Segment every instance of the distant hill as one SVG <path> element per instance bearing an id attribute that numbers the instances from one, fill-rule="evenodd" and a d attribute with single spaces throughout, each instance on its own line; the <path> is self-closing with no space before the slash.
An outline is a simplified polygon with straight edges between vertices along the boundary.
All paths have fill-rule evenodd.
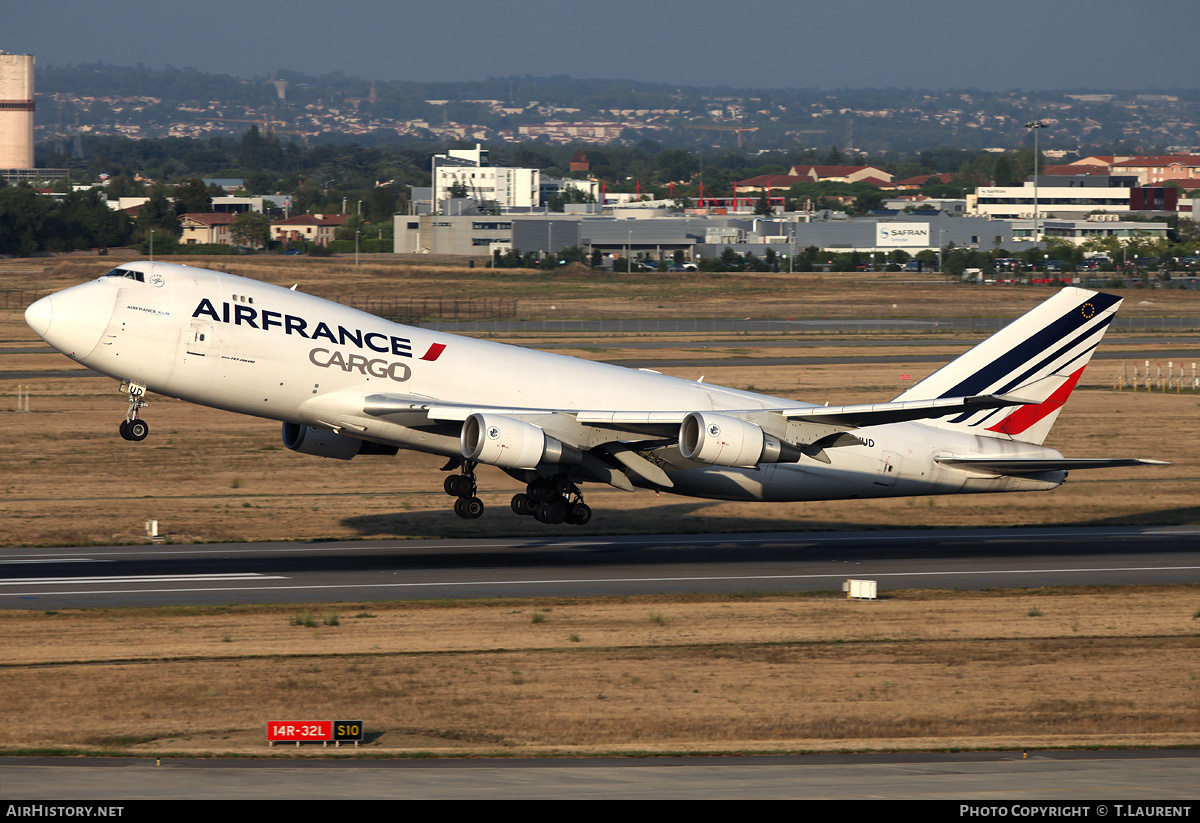
<path id="1" fill-rule="evenodd" d="M 941 91 L 888 88 L 828 91 L 800 88 L 741 89 L 676 86 L 632 81 L 523 76 L 448 83 L 371 81 L 338 73 L 316 77 L 282 70 L 273 77 L 241 78 L 187 69 L 101 64 L 38 67 L 36 81 L 38 102 L 37 135 L 42 141 L 78 131 L 85 135 L 123 135 L 136 138 L 230 136 L 245 132 L 252 121 L 281 132 L 303 132 L 313 141 L 384 145 L 414 141 L 448 141 L 584 143 L 653 141 L 665 147 L 743 147 L 747 150 L 839 147 L 873 154 L 907 154 L 937 145 L 963 149 L 1016 148 L 1030 140 L 1024 123 L 1039 118 L 1051 124 L 1040 136 L 1042 148 L 1074 152 L 1123 151 L 1145 153 L 1191 150 L 1200 142 L 1200 90 L 989 92 L 972 89 Z"/>

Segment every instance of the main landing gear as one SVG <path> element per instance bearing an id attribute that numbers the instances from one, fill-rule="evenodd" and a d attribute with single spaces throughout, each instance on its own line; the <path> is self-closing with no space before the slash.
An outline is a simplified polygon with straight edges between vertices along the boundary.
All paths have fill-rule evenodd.
<path id="1" fill-rule="evenodd" d="M 128 441 L 143 441 L 149 433 L 149 426 L 145 421 L 138 418 L 138 411 L 149 404 L 145 399 L 146 387 L 126 381 L 121 384 L 121 391 L 128 395 L 129 403 L 126 419 L 120 424 L 119 431 L 122 438 Z"/>
<path id="2" fill-rule="evenodd" d="M 583 525 L 590 521 L 592 511 L 583 501 L 582 495 L 577 485 L 569 482 L 559 475 L 551 478 L 540 477 L 528 485 L 526 493 L 519 493 L 512 498 L 511 507 L 514 513 L 531 516 L 540 522 L 548 524 L 560 524 L 565 522 L 574 525 Z"/>
<path id="3" fill-rule="evenodd" d="M 466 462 L 462 463 L 462 473 L 457 475 L 452 474 L 447 476 L 444 482 L 444 489 L 446 494 L 457 498 L 454 505 L 454 511 L 460 517 L 466 519 L 475 519 L 481 516 L 484 510 L 484 503 L 476 496 L 477 488 L 476 479 L 474 473 L 475 463 Z"/>
<path id="4" fill-rule="evenodd" d="M 528 484 L 526 492 L 517 494 L 512 498 L 511 509 L 516 514 L 530 516 L 545 524 L 561 524 L 584 525 L 590 521 L 592 514 L 590 507 L 585 504 L 579 487 L 561 475 L 551 477 L 540 477 Z M 465 519 L 476 519 L 483 514 L 484 504 L 477 496 L 477 485 L 474 471 L 477 464 L 465 460 L 461 465 L 462 474 L 449 474 L 444 481 L 444 490 L 449 496 L 457 498 L 454 505 L 455 514 Z"/>

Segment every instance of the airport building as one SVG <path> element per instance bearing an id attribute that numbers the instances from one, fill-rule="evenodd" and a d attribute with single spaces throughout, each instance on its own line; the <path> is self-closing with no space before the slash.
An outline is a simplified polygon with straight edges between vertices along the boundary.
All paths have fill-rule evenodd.
<path id="1" fill-rule="evenodd" d="M 1173 187 L 1139 187 L 1136 177 L 1103 175 L 1082 175 L 1070 177 L 1054 175 L 1038 177 L 1037 186 L 1031 180 L 1021 186 L 977 188 L 974 195 L 969 197 L 968 209 L 976 214 L 1002 219 L 1034 217 L 1035 199 L 1039 216 L 1045 218 L 1079 219 L 1096 212 L 1119 214 L 1140 211 L 1174 211 L 1178 210 L 1179 190 Z"/>
<path id="2" fill-rule="evenodd" d="M 395 253 L 488 255 L 497 250 L 556 254 L 573 247 L 614 257 L 632 255 L 656 260 L 670 258 L 680 249 L 688 260 L 718 256 L 728 247 L 740 254 L 764 255 L 769 247 L 782 256 L 813 246 L 831 252 L 919 251 L 952 245 L 985 250 L 1022 247 L 1010 222 L 932 213 L 851 219 L 825 213 L 825 219 L 806 220 L 799 214 L 771 217 L 701 214 L 667 214 L 661 210 L 645 210 L 643 216 L 600 214 L 595 206 L 579 206 L 563 214 L 509 215 L 395 215 Z"/>
<path id="3" fill-rule="evenodd" d="M 1040 219 L 1037 224 L 1044 240 L 1058 240 L 1080 245 L 1092 238 L 1115 238 L 1124 243 L 1137 239 L 1165 239 L 1169 226 L 1164 222 L 1121 221 L 1116 214 L 1097 215 L 1085 220 Z M 1014 237 L 1026 241 L 1031 241 L 1035 231 L 1033 219 L 1012 221 Z"/>
<path id="4" fill-rule="evenodd" d="M 502 211 L 531 210 L 539 207 L 541 189 L 540 170 L 491 166 L 488 151 L 477 144 L 473 150 L 451 150 L 442 155 L 435 155 L 432 160 L 432 202 L 437 203 L 450 199 L 456 189 L 465 193 L 465 197 L 487 204 L 490 208 Z"/>

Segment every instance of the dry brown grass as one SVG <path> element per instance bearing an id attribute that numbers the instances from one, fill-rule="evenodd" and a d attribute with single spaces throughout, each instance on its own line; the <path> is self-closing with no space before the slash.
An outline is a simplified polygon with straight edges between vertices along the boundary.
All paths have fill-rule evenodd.
<path id="1" fill-rule="evenodd" d="M 267 719 L 365 719 L 373 754 L 492 754 L 693 751 L 784 751 L 881 748 L 1196 745 L 1200 740 L 1200 641 L 1193 616 L 1200 593 L 1193 587 L 1088 591 L 958 594 L 907 591 L 870 604 L 829 596 L 738 598 L 715 597 L 496 601 L 481 603 L 371 603 L 312 608 L 316 628 L 292 625 L 306 607 L 75 611 L 52 613 L 0 612 L 0 689 L 0 748 L 263 754 Z M 339 615 L 336 627 L 320 624 L 333 608 Z"/>
<path id="2" fill-rule="evenodd" d="M 374 258 L 355 268 L 352 260 L 267 256 L 177 257 L 165 261 L 207 267 L 286 286 L 298 284 L 299 290 L 329 298 L 500 298 L 518 301 L 521 319 L 798 317 L 813 318 L 937 317 L 941 316 L 1014 317 L 1048 297 L 1047 289 L 954 284 L 937 274 L 831 273 L 741 273 L 547 274 L 532 271 L 471 269 Z M 81 254 L 42 259 L 0 261 L 0 287 L 16 289 L 58 289 L 91 279 L 124 260 Z M 1124 316 L 1200 316 L 1200 292 L 1127 289 Z"/>

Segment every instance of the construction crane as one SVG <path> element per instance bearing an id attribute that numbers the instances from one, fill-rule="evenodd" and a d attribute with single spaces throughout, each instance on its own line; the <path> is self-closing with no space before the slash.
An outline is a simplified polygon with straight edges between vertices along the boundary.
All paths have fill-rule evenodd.
<path id="1" fill-rule="evenodd" d="M 710 130 L 729 131 L 733 131 L 737 133 L 737 147 L 742 148 L 742 132 L 753 132 L 759 130 L 759 127 L 722 126 L 710 125 L 697 125 L 687 124 L 684 128 Z"/>

